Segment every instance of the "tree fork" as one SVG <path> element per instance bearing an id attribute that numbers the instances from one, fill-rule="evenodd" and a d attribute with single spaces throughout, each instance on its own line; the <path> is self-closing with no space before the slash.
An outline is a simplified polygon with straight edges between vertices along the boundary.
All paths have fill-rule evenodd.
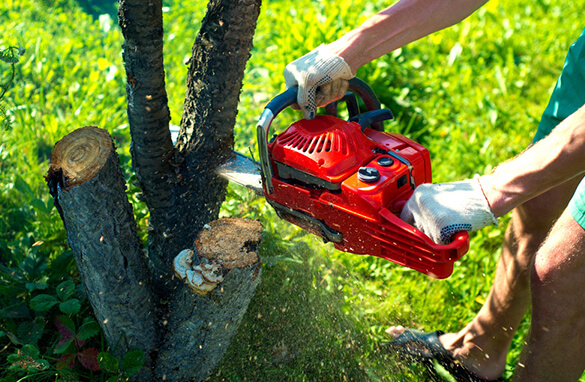
<path id="1" fill-rule="evenodd" d="M 107 344 L 120 359 L 128 349 L 137 348 L 145 352 L 145 366 L 137 378 L 142 381 L 151 381 L 152 353 L 157 346 L 154 306 L 141 246 L 131 206 L 125 193 L 126 186 L 113 141 L 107 131 L 94 127 L 83 127 L 66 136 L 56 144 L 51 156 L 51 163 L 46 180 L 67 231 L 67 240 L 74 253 L 86 293 L 98 321 L 103 330 Z"/>

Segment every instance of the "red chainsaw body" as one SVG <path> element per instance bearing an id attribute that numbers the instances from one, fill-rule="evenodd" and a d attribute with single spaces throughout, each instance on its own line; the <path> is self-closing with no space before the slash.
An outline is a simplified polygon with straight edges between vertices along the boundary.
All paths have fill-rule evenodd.
<path id="1" fill-rule="evenodd" d="M 283 218 L 333 243 L 340 251 L 378 256 L 437 278 L 445 278 L 451 275 L 454 262 L 467 252 L 469 243 L 467 232 L 458 233 L 450 245 L 437 245 L 422 232 L 399 219 L 401 210 L 417 185 L 432 182 L 431 162 L 428 150 L 421 145 L 399 134 L 382 132 L 369 128 L 364 129 L 357 123 L 326 115 L 318 115 L 315 119 L 297 121 L 269 143 L 270 163 L 274 174 L 272 178 L 273 193 L 265 192 L 265 196 Z"/>

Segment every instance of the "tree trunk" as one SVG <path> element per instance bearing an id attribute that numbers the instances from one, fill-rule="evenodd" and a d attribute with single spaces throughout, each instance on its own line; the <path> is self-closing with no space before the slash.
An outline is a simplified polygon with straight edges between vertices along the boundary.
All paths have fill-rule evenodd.
<path id="1" fill-rule="evenodd" d="M 132 140 L 131 151 L 133 168 L 135 172 L 146 203 L 150 211 L 148 264 L 153 280 L 163 280 L 165 285 L 170 280 L 171 270 L 169 265 L 161 255 L 163 248 L 167 248 L 177 219 L 175 205 L 174 185 L 176 178 L 172 164 L 173 146 L 169 129 L 170 114 L 165 86 L 165 77 L 163 61 L 163 33 L 162 0 L 153 0 L 146 2 L 142 0 L 120 0 L 118 9 L 119 21 L 124 37 L 123 56 L 127 79 L 126 89 L 128 118 Z M 176 248 L 170 252 L 178 253 Z"/>
<path id="2" fill-rule="evenodd" d="M 157 344 L 156 332 L 152 330 L 155 323 L 154 308 L 140 243 L 138 239 L 132 208 L 125 194 L 125 183 L 113 142 L 107 131 L 93 127 L 84 127 L 73 132 L 57 143 L 53 151 L 47 178 L 52 196 L 67 230 L 68 243 L 73 250 L 86 293 L 109 346 L 120 358 L 128 349 L 137 348 L 144 350 L 147 368 L 152 365 L 151 353 Z M 144 369 L 146 374 L 140 376 L 144 380 L 149 380 L 149 369 Z"/>
<path id="3" fill-rule="evenodd" d="M 188 227 L 198 233 L 205 223 L 216 218 L 225 196 L 226 181 L 218 177 L 213 170 L 230 156 L 234 143 L 233 130 L 237 113 L 237 106 L 246 63 L 249 59 L 256 22 L 260 11 L 261 0 L 210 0 L 206 14 L 193 48 L 187 80 L 187 90 L 177 147 L 179 157 L 185 158 L 181 173 L 186 190 L 192 190 L 186 195 L 196 195 L 196 198 L 182 199 L 180 208 Z"/>
<path id="4" fill-rule="evenodd" d="M 258 245 L 260 228 L 232 231 L 232 242 L 239 246 L 221 254 L 193 248 L 193 243 L 205 224 L 217 219 L 227 183 L 215 175 L 214 168 L 231 154 L 237 106 L 246 62 L 249 58 L 261 0 L 209 0 L 207 14 L 194 44 L 187 82 L 186 97 L 177 147 L 173 148 L 168 127 L 170 116 L 164 82 L 162 0 L 119 0 L 119 22 L 124 36 L 123 55 L 127 78 L 127 96 L 133 166 L 150 212 L 148 249 L 145 257 L 141 249 L 131 208 L 125 194 L 125 185 L 112 141 L 106 131 L 95 128 L 83 128 L 67 136 L 56 145 L 47 181 L 68 233 L 68 241 L 75 254 L 87 294 L 110 347 L 115 348 L 119 358 L 128 348 L 137 347 L 145 352 L 146 366 L 136 379 L 142 382 L 163 379 L 170 381 L 202 380 L 208 376 L 224 354 L 259 283 L 260 265 L 257 255 L 251 257 L 251 247 Z M 173 258 L 185 249 L 194 251 L 188 272 L 195 284 L 204 276 L 193 276 L 201 269 L 211 279 L 221 278 L 216 289 L 204 295 L 180 282 L 180 277 L 173 276 Z M 228 259 L 251 258 L 256 260 L 233 265 Z M 83 166 L 76 162 L 90 152 L 90 159 L 86 159 Z M 238 228 L 237 219 L 229 224 Z M 99 149 L 92 148 L 97 140 Z M 204 290 L 213 287 L 205 283 Z"/>
<path id="5" fill-rule="evenodd" d="M 125 183 L 113 142 L 107 131 L 94 127 L 84 127 L 69 134 L 55 145 L 47 178 L 50 190 L 67 231 L 68 242 L 74 253 L 87 295 L 110 348 L 121 360 L 128 349 L 139 348 L 145 353 L 145 366 L 134 379 L 141 382 L 157 380 L 176 381 L 202 381 L 209 375 L 220 361 L 235 333 L 260 281 L 261 267 L 257 251 L 262 237 L 262 228 L 259 222 L 245 219 L 220 219 L 207 224 L 193 245 L 180 253 L 174 261 L 177 280 L 184 279 L 187 284 L 179 284 L 172 298 L 170 308 L 162 325 L 158 325 L 155 311 L 156 301 L 138 237 L 132 210 L 125 193 Z"/>
<path id="6" fill-rule="evenodd" d="M 195 274 L 193 278 L 201 283 L 190 282 L 189 287 L 184 285 L 175 295 L 171 307 L 168 333 L 157 364 L 156 373 L 160 380 L 171 381 L 201 381 L 208 377 L 223 356 L 237 329 L 260 280 L 261 267 L 257 253 L 262 231 L 260 223 L 256 221 L 240 219 L 219 219 L 205 226 L 196 243 L 196 251 L 191 251 L 189 260 L 185 262 L 187 271 L 178 269 L 180 265 L 174 268 L 179 277 L 188 278 L 185 274 L 197 264 L 203 269 L 217 267 L 221 275 L 222 281 L 216 285 L 206 282 L 204 276 Z"/>

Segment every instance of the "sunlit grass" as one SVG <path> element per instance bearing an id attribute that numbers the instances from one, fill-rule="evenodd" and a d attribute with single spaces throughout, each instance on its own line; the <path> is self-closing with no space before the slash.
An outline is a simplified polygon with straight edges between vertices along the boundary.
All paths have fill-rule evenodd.
<path id="1" fill-rule="evenodd" d="M 472 235 L 471 251 L 456 264 L 452 277 L 439 281 L 381 259 L 338 252 L 333 247 L 277 218 L 273 210 L 261 199 L 233 185 L 221 214 L 259 219 L 266 229 L 261 255 L 264 263 L 263 281 L 238 334 L 212 380 L 346 380 L 428 381 L 424 368 L 384 352 L 379 343 L 387 340 L 383 330 L 390 324 L 400 324 L 427 330 L 458 330 L 477 313 L 490 288 L 507 220 Z M 581 34 L 583 0 L 559 3 L 551 0 L 507 2 L 495 0 L 460 24 L 396 51 L 359 70 L 357 75 L 368 82 L 397 117 L 387 128 L 422 142 L 431 151 L 434 181 L 441 182 L 463 179 L 490 171 L 496 164 L 521 152 L 529 143 L 570 44 Z M 125 75 L 121 55 L 122 38 L 115 19 L 89 16 L 73 1 L 9 0 L 0 5 L 0 46 L 21 45 L 28 49 L 17 67 L 16 79 L 6 97 L 6 107 L 13 119 L 13 129 L 2 132 L 0 155 L 0 254 L 3 265 L 17 267 L 26 261 L 30 279 L 12 279 L 2 274 L 3 305 L 28 300 L 34 291 L 77 275 L 63 264 L 69 261 L 64 231 L 43 179 L 54 143 L 72 130 L 85 125 L 97 125 L 113 133 L 128 180 L 131 176 L 125 98 Z M 305 0 L 294 1 L 274 0 L 263 3 L 250 61 L 247 66 L 236 125 L 236 149 L 247 154 L 249 147 L 255 147 L 255 123 L 266 103 L 284 89 L 283 71 L 286 64 L 321 44 L 334 40 L 385 6 L 387 2 L 358 0 L 341 3 Z M 205 10 L 205 2 L 165 1 L 165 69 L 172 123 L 179 124 L 184 99 L 188 57 Z M 510 351 L 507 377 L 511 374 L 520 352 L 528 321 L 524 321 Z M 9 319 L 0 309 L 0 347 L 17 348 L 7 337 Z M 279 132 L 301 115 L 288 110 L 277 117 L 273 127 Z M 52 323 L 47 323 L 41 351 L 50 358 Z M 146 216 L 145 208 L 130 191 L 138 218 Z M 46 271 L 43 260 L 62 258 Z"/>

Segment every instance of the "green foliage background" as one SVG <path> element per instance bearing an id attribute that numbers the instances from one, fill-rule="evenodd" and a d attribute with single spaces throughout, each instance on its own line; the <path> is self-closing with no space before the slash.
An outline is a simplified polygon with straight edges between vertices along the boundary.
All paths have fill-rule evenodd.
<path id="1" fill-rule="evenodd" d="M 91 310 L 84 295 L 72 256 L 66 245 L 65 232 L 43 179 L 53 145 L 63 136 L 81 126 L 94 125 L 108 129 L 115 138 L 141 232 L 145 236 L 148 212 L 136 197 L 130 170 L 129 131 L 126 123 L 124 70 L 121 55 L 122 37 L 116 22 L 114 2 L 61 0 L 4 0 L 0 6 L 0 47 L 23 46 L 27 49 L 16 69 L 15 81 L 2 101 L 13 126 L 0 137 L 0 366 L 2 380 L 78 380 L 102 381 L 127 377 L 129 369 L 112 367 L 106 352 L 100 372 L 77 361 L 73 367 L 62 367 L 58 361 L 65 353 L 77 356 L 85 349 L 106 350 L 99 333 L 80 329 L 94 326 Z M 457 264 L 450 279 L 438 281 L 380 259 L 341 253 L 291 225 L 280 221 L 264 201 L 233 185 L 221 215 L 259 218 L 266 230 L 261 255 L 264 265 L 263 281 L 239 331 L 217 371 L 209 379 L 213 381 L 275 380 L 424 381 L 430 379 L 424 368 L 384 351 L 384 327 L 400 324 L 426 330 L 459 330 L 479 309 L 489 289 L 507 221 L 504 217 L 499 225 L 473 234 L 470 252 Z M 515 2 L 493 0 L 469 19 L 381 58 L 359 70 L 357 75 L 368 82 L 398 117 L 386 127 L 422 142 L 432 153 L 434 182 L 459 180 L 490 171 L 497 163 L 515 156 L 529 144 L 568 49 L 585 26 L 581 19 L 585 1 L 520 0 Z M 254 126 L 265 104 L 284 89 L 283 66 L 322 43 L 331 42 L 389 4 L 382 1 L 351 0 L 343 3 L 311 0 L 263 2 L 252 57 L 248 63 L 236 127 L 236 149 L 243 152 L 255 147 Z M 169 0 L 165 2 L 165 62 L 172 123 L 179 124 L 185 90 L 186 61 L 205 11 L 205 1 L 184 2 Z M 525 320 L 510 350 L 506 377 L 511 377 L 527 328 Z M 283 129 L 301 115 L 290 110 L 278 116 L 275 129 Z M 73 333 L 66 348 L 63 333 L 56 329 L 64 321 Z M 4 83 L 9 67 L 0 65 L 0 83 Z M 79 336 L 88 337 L 82 348 L 76 348 Z"/>

